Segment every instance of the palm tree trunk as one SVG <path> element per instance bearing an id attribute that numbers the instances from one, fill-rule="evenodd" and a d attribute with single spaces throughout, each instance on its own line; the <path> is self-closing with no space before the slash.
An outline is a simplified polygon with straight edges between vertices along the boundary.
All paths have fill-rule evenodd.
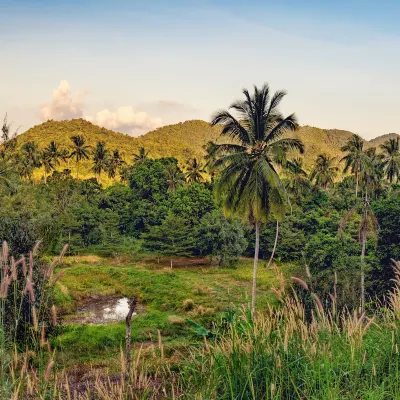
<path id="1" fill-rule="evenodd" d="M 362 235 L 362 241 L 361 262 L 361 296 L 360 294 L 361 300 L 361 312 L 364 313 L 365 309 L 365 260 L 366 240 L 366 236 L 363 232 Z"/>
<path id="2" fill-rule="evenodd" d="M 259 224 L 258 220 L 255 224 L 255 235 L 256 233 L 255 244 L 254 262 L 253 271 L 252 291 L 252 295 L 251 312 L 253 318 L 255 314 L 256 298 L 257 274 L 258 263 L 259 253 Z"/>
<path id="3" fill-rule="evenodd" d="M 77 160 L 76 165 L 77 170 L 76 175 L 76 179 L 79 179 L 79 163 Z"/>
<path id="4" fill-rule="evenodd" d="M 269 268 L 273 260 L 275 253 L 277 245 L 279 232 L 279 222 L 277 219 L 276 224 L 276 232 L 274 245 L 273 250 L 266 268 Z"/>
<path id="5" fill-rule="evenodd" d="M 357 198 L 358 196 L 358 189 L 359 183 L 358 174 L 356 171 L 356 194 L 355 192 L 356 196 Z"/>

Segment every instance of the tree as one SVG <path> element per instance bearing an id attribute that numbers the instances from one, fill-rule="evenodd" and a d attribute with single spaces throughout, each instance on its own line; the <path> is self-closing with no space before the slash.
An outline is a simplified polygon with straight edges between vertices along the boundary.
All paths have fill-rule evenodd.
<path id="1" fill-rule="evenodd" d="M 35 141 L 30 141 L 23 144 L 21 149 L 22 151 L 21 167 L 20 170 L 24 173 L 20 176 L 25 176 L 30 180 L 32 179 L 33 169 L 41 167 L 41 154 L 38 149 L 38 145 Z"/>
<path id="2" fill-rule="evenodd" d="M 207 169 L 211 177 L 211 182 L 213 182 L 217 171 L 215 167 L 215 163 L 217 159 L 218 146 L 215 142 L 211 141 L 210 141 L 205 145 L 203 147 L 206 152 L 205 160 L 206 160 L 205 168 Z"/>
<path id="3" fill-rule="evenodd" d="M 121 154 L 118 149 L 113 151 L 111 157 L 109 157 L 107 169 L 109 178 L 115 179 L 118 170 L 119 170 L 126 164 Z"/>
<path id="4" fill-rule="evenodd" d="M 206 172 L 203 166 L 196 158 L 193 158 L 188 161 L 186 176 L 188 183 L 195 182 L 202 182 L 204 179 L 202 175 Z"/>
<path id="5" fill-rule="evenodd" d="M 100 179 L 101 173 L 102 171 L 106 171 L 109 167 L 109 153 L 105 146 L 105 143 L 101 141 L 96 143 L 96 147 L 93 154 L 93 162 L 92 171 L 97 175 L 97 179 L 100 184 Z"/>
<path id="6" fill-rule="evenodd" d="M 166 218 L 163 221 L 161 225 L 151 227 L 149 232 L 143 235 L 145 248 L 156 253 L 165 255 L 170 257 L 170 266 L 173 267 L 173 258 L 180 256 L 187 256 L 192 253 L 195 243 L 192 229 L 186 225 L 185 220 L 172 214 L 168 214 Z"/>
<path id="7" fill-rule="evenodd" d="M 386 177 L 391 184 L 394 181 L 398 181 L 400 177 L 400 155 L 399 138 L 388 139 L 385 143 L 380 146 L 383 151 L 384 158 L 383 160 L 383 164 Z"/>
<path id="8" fill-rule="evenodd" d="M 289 178 L 288 182 L 286 186 L 289 192 L 293 194 L 296 199 L 297 199 L 309 193 L 311 186 L 310 181 L 307 173 L 303 168 L 303 160 L 300 158 L 296 158 L 292 160 L 288 160 L 285 167 L 285 171 Z"/>
<path id="9" fill-rule="evenodd" d="M 73 149 L 70 155 L 71 158 L 75 158 L 76 166 L 77 170 L 76 175 L 77 180 L 79 177 L 79 164 L 82 159 L 87 159 L 89 158 L 89 154 L 90 146 L 86 145 L 85 144 L 85 140 L 83 136 L 84 135 L 76 135 L 71 137 L 71 140 L 73 144 Z"/>
<path id="10" fill-rule="evenodd" d="M 278 108 L 280 102 L 287 93 L 278 90 L 271 99 L 269 85 L 265 85 L 260 89 L 254 86 L 254 94 L 250 95 L 247 90 L 242 91 L 246 100 L 236 102 L 230 107 L 239 114 L 238 120 L 228 111 L 218 111 L 212 120 L 211 125 L 222 124 L 222 136 L 232 138 L 234 143 L 218 144 L 218 159 L 215 164 L 220 170 L 220 176 L 216 186 L 218 197 L 223 203 L 224 209 L 227 213 L 240 215 L 246 219 L 253 225 L 256 232 L 252 290 L 252 304 L 251 309 L 253 316 L 255 311 L 257 274 L 259 251 L 259 237 L 260 225 L 265 222 L 272 213 L 280 218 L 284 215 L 287 196 L 275 166 L 284 164 L 286 160 L 286 151 L 293 149 L 304 152 L 303 145 L 299 139 L 282 138 L 286 132 L 296 130 L 298 125 L 294 114 L 284 118 Z"/>
<path id="11" fill-rule="evenodd" d="M 355 178 L 356 186 L 355 193 L 356 197 L 358 196 L 359 182 L 361 171 L 366 168 L 366 163 L 370 163 L 370 160 L 364 149 L 364 140 L 360 136 L 353 134 L 351 138 L 340 150 L 347 153 L 339 162 L 345 161 L 344 174 L 350 169 Z"/>
<path id="12" fill-rule="evenodd" d="M 334 181 L 338 173 L 338 168 L 334 164 L 337 158 L 333 157 L 330 157 L 324 154 L 317 155 L 317 157 L 313 171 L 311 172 L 310 179 L 315 181 L 316 185 L 322 188 L 322 189 L 326 189 L 334 184 Z"/>
<path id="13" fill-rule="evenodd" d="M 185 182 L 185 177 L 181 170 L 179 169 L 177 165 L 176 165 L 171 164 L 166 167 L 165 171 L 165 175 L 166 181 L 168 185 L 168 191 L 172 193 L 174 193 L 175 192 L 177 188 L 184 186 Z"/>
<path id="14" fill-rule="evenodd" d="M 243 224 L 236 220 L 228 221 L 220 210 L 216 210 L 206 214 L 201 220 L 197 232 L 196 246 L 202 255 L 206 255 L 212 258 L 217 258 L 219 266 L 232 266 L 235 262 L 243 253 L 247 246 L 247 242 L 244 236 Z"/>
<path id="15" fill-rule="evenodd" d="M 370 158 L 368 158 L 360 171 L 359 178 L 364 187 L 364 200 L 359 227 L 358 238 L 361 245 L 361 254 L 360 259 L 361 263 L 360 270 L 360 288 L 361 292 L 360 296 L 361 310 L 362 314 L 365 310 L 365 271 L 366 267 L 365 262 L 366 249 L 367 239 L 375 235 L 379 228 L 377 220 L 371 207 L 368 195 L 369 191 L 374 187 L 377 178 L 376 173 L 377 170 L 374 168 Z M 352 215 L 358 210 L 354 206 L 343 219 L 340 225 L 339 230 L 340 233 Z"/>
<path id="16" fill-rule="evenodd" d="M 55 167 L 55 162 L 53 157 L 51 153 L 45 150 L 41 154 L 41 164 L 43 165 L 44 169 L 44 182 L 47 183 L 47 177 L 50 173 Z"/>
<path id="17" fill-rule="evenodd" d="M 139 147 L 139 151 L 133 155 L 133 163 L 134 165 L 138 165 L 143 163 L 149 159 L 149 152 L 146 152 L 145 148 L 143 147 Z"/>

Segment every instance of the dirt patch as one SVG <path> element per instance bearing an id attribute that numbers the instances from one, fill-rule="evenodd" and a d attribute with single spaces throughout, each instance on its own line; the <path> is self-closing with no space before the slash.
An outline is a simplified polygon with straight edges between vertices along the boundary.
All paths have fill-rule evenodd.
<path id="1" fill-rule="evenodd" d="M 67 317 L 68 322 L 71 322 L 81 324 L 106 324 L 115 322 L 124 321 L 129 310 L 130 300 L 126 297 L 110 297 L 104 298 L 94 298 L 87 300 L 79 306 L 75 314 Z M 138 304 L 134 313 L 133 316 L 140 314 L 144 314 L 146 311 L 143 305 Z"/>

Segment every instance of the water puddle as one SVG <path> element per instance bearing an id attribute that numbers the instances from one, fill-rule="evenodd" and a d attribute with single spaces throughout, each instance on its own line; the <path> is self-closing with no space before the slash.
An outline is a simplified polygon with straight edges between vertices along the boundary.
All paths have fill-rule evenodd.
<path id="1" fill-rule="evenodd" d="M 121 298 L 108 298 L 92 299 L 83 304 L 74 315 L 69 317 L 67 321 L 71 322 L 85 324 L 105 324 L 115 322 L 124 321 L 129 311 L 130 299 L 125 297 Z M 138 314 L 142 314 L 146 311 L 143 306 L 137 305 L 135 312 L 133 313 L 133 317 Z"/>

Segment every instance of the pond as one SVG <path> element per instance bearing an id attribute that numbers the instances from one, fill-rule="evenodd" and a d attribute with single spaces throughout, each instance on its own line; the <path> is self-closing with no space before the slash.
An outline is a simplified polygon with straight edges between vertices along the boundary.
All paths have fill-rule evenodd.
<path id="1" fill-rule="evenodd" d="M 68 322 L 87 324 L 103 324 L 124 321 L 129 311 L 130 300 L 126 297 L 118 298 L 112 297 L 114 298 L 101 298 L 89 300 L 79 307 L 78 308 L 76 313 L 72 316 L 68 317 Z M 145 312 L 145 309 L 142 305 L 138 304 L 133 315 L 141 314 Z"/>

